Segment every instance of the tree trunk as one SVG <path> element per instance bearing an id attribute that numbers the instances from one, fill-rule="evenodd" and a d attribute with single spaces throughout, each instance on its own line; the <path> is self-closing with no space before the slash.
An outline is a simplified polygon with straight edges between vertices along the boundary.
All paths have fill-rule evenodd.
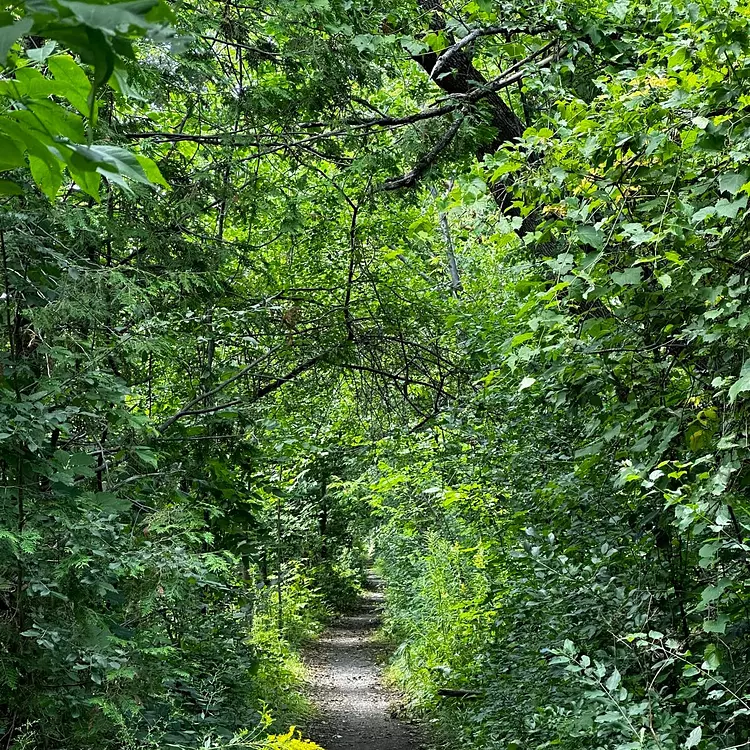
<path id="1" fill-rule="evenodd" d="M 482 161 L 487 154 L 491 154 L 498 150 L 503 144 L 511 142 L 520 137 L 525 129 L 523 122 L 496 92 L 487 92 L 478 103 L 473 104 L 474 116 L 477 120 L 486 122 L 496 131 L 492 139 L 477 146 L 475 153 L 478 160 Z M 487 79 L 473 64 L 464 50 L 459 50 L 451 56 L 450 64 L 443 69 L 434 80 L 435 84 L 448 94 L 463 95 L 473 92 L 487 84 Z M 428 14 L 430 21 L 430 30 L 434 32 L 445 32 L 446 24 L 442 14 L 443 9 L 440 0 L 419 0 L 419 4 Z M 517 212 L 510 207 L 511 199 L 503 184 L 491 187 L 492 194 L 499 208 L 512 214 Z M 431 76 L 440 55 L 432 51 L 413 56 L 414 60 Z"/>

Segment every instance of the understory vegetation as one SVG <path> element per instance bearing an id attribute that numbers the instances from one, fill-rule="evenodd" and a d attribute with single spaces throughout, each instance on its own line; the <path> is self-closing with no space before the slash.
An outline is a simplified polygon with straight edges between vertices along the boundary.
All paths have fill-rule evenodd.
<path id="1" fill-rule="evenodd" d="M 430 722 L 436 744 L 480 750 L 734 750 L 750 746 L 750 426 L 750 252 L 747 247 L 750 183 L 750 6 L 743 0 L 468 0 L 275 0 L 271 2 L 132 0 L 8 0 L 0 15 L 0 749 L 317 748 L 294 728 L 309 718 L 299 651 L 337 613 L 353 606 L 370 564 L 388 584 L 384 634 L 394 647 L 389 676 L 405 693 L 406 709 Z"/>

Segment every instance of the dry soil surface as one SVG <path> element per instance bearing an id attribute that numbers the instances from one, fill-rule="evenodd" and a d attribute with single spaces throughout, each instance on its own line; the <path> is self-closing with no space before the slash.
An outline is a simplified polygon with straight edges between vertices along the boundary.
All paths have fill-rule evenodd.
<path id="1" fill-rule="evenodd" d="M 372 576 L 368 591 L 361 601 L 357 613 L 339 618 L 307 653 L 306 660 L 309 672 L 310 696 L 317 709 L 317 717 L 308 726 L 306 735 L 327 750 L 422 750 L 423 746 L 418 728 L 393 716 L 393 701 L 395 697 L 386 690 L 381 681 L 381 670 L 376 660 L 377 648 L 373 640 L 379 621 L 383 598 L 378 581 Z"/>

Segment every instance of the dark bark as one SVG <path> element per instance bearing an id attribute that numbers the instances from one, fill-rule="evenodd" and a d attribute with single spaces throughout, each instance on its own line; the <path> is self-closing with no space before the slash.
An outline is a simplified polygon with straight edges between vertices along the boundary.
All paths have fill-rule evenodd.
<path id="1" fill-rule="evenodd" d="M 473 104 L 473 115 L 477 120 L 484 121 L 494 129 L 495 134 L 489 141 L 479 144 L 475 152 L 477 159 L 481 161 L 488 154 L 494 153 L 502 145 L 513 141 L 523 134 L 525 127 L 522 121 L 495 91 L 487 91 L 488 80 L 473 64 L 463 47 L 451 52 L 447 64 L 442 60 L 437 75 L 433 77 L 433 72 L 438 64 L 439 55 L 433 51 L 413 56 L 415 60 L 444 92 L 451 95 L 470 95 L 479 91 L 483 92 L 480 100 Z M 428 14 L 430 21 L 430 29 L 435 32 L 445 31 L 446 24 L 442 14 L 442 4 L 437 0 L 419 0 L 419 4 Z M 502 210 L 509 210 L 511 200 L 506 189 L 502 185 L 492 188 L 493 197 Z"/>

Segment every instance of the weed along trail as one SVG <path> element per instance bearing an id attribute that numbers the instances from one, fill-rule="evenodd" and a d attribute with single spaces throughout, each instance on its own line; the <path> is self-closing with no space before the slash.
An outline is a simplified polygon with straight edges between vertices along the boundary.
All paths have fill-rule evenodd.
<path id="1" fill-rule="evenodd" d="M 377 665 L 374 637 L 379 624 L 383 598 L 379 581 L 373 576 L 369 576 L 367 589 L 355 613 L 340 617 L 308 652 L 306 662 L 309 669 L 310 695 L 317 709 L 317 715 L 308 728 L 307 735 L 326 750 L 419 750 L 423 749 L 418 728 L 392 717 L 391 696 L 381 683 L 382 669 Z"/>

